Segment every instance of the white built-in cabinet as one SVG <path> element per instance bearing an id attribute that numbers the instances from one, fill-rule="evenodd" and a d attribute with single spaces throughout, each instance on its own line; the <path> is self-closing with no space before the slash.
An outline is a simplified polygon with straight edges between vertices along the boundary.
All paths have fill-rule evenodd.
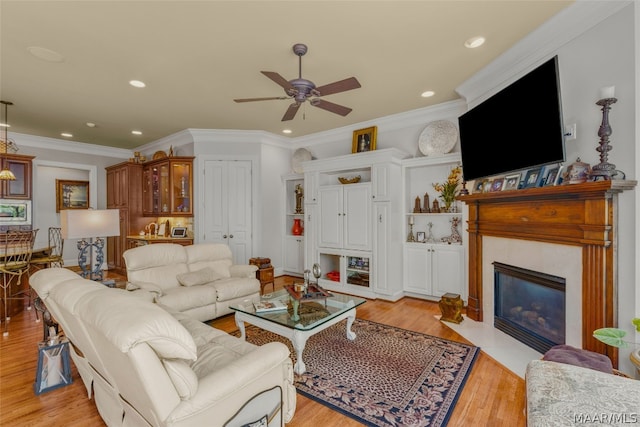
<path id="1" fill-rule="evenodd" d="M 455 205 L 458 211 L 445 213 L 423 212 L 415 212 L 416 197 L 420 197 L 420 206 L 424 208 L 425 193 L 429 198 L 429 206 L 432 207 L 433 200 L 439 197 L 432 184 L 445 182 L 452 168 L 460 164 L 460 156 L 458 152 L 439 156 L 414 158 L 403 161 L 402 170 L 404 188 L 403 215 L 404 236 L 403 261 L 404 292 L 408 295 L 430 299 L 438 299 L 445 293 L 459 294 L 464 301 L 467 294 L 465 267 L 466 248 L 464 240 L 460 243 L 449 244 L 442 239 L 452 234 L 452 221 L 455 216 L 460 219 L 457 229 L 461 236 L 467 236 L 464 229 L 466 225 L 465 208 L 459 201 Z M 432 236 L 433 240 L 429 242 L 407 242 L 411 230 L 409 218 L 413 219 L 413 234 L 416 239 L 419 232 L 424 233 L 425 238 Z"/>
<path id="2" fill-rule="evenodd" d="M 326 159 L 314 160 L 303 163 L 305 188 L 305 268 L 309 270 L 314 263 L 319 263 L 322 273 L 319 284 L 330 290 L 372 298 L 381 298 L 396 300 L 402 297 L 402 257 L 403 237 L 402 223 L 404 218 L 402 190 L 401 162 L 407 155 L 396 149 L 385 149 L 371 152 L 353 154 Z M 337 178 L 352 178 L 360 175 L 359 183 L 341 184 Z"/>
<path id="3" fill-rule="evenodd" d="M 306 203 L 303 203 L 306 199 L 304 180 L 303 174 L 290 174 L 282 177 L 285 206 L 285 222 L 284 224 L 285 230 L 283 258 L 283 270 L 285 274 L 301 275 L 304 271 L 305 237 L 307 233 L 305 217 Z M 304 196 L 301 204 L 302 208 L 302 212 L 296 212 L 296 186 L 302 187 Z M 304 230 L 302 235 L 293 235 L 292 230 L 295 219 L 300 220 Z"/>

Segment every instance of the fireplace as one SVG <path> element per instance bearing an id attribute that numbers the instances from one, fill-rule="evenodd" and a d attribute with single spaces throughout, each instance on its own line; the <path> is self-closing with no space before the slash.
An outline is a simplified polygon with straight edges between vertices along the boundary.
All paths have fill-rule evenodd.
<path id="1" fill-rule="evenodd" d="M 565 279 L 540 272 L 500 263 L 494 261 L 494 301 L 494 326 L 539 352 L 544 353 L 555 345 L 565 344 Z"/>

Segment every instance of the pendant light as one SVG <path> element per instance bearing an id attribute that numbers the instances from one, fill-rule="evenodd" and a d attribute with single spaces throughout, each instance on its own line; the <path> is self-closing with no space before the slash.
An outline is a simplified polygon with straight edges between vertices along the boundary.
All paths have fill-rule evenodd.
<path id="1" fill-rule="evenodd" d="M 10 144 L 8 137 L 8 129 L 9 125 L 8 120 L 8 106 L 14 103 L 7 101 L 0 101 L 4 106 L 3 138 L 1 142 L 3 146 L 3 152 L 0 157 L 4 160 L 8 148 Z M 16 178 L 12 171 L 7 167 L 4 161 L 3 162 L 4 167 L 0 172 L 0 181 L 11 181 L 16 180 Z"/>

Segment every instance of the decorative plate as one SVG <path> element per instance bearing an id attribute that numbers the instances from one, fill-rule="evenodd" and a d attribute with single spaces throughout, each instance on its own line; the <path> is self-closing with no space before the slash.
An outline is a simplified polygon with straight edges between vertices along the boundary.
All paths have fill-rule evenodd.
<path id="1" fill-rule="evenodd" d="M 160 159 L 168 157 L 167 156 L 166 152 L 162 151 L 156 151 L 153 156 L 152 159 L 155 160 Z"/>
<path id="2" fill-rule="evenodd" d="M 304 148 L 299 148 L 293 153 L 292 158 L 292 169 L 294 173 L 304 173 L 301 163 L 312 159 L 311 152 Z"/>
<path id="3" fill-rule="evenodd" d="M 431 122 L 427 125 L 420 135 L 418 143 L 420 151 L 426 156 L 449 153 L 454 147 L 458 138 L 458 129 L 452 122 L 445 120 L 439 120 Z"/>

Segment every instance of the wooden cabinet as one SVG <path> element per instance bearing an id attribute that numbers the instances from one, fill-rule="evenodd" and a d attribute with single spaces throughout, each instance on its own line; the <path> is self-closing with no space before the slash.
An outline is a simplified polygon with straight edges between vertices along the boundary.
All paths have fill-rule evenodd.
<path id="1" fill-rule="evenodd" d="M 143 215 L 148 216 L 193 216 L 193 157 L 169 157 L 144 163 L 143 176 Z"/>
<path id="2" fill-rule="evenodd" d="M 120 236 L 107 238 L 107 261 L 109 269 L 121 274 L 126 274 L 126 268 L 121 254 L 132 245 L 127 240 L 127 235 L 136 234 L 144 227 L 144 219 L 142 215 L 142 165 L 131 162 L 124 162 L 106 168 L 107 186 L 107 209 L 119 209 L 120 215 Z"/>
<path id="3" fill-rule="evenodd" d="M 33 156 L 29 156 L 14 154 L 3 154 L 0 158 L 0 166 L 2 169 L 9 168 L 17 178 L 13 181 L 3 181 L 0 185 L 0 198 L 21 199 L 30 200 L 32 195 L 32 162 Z"/>

